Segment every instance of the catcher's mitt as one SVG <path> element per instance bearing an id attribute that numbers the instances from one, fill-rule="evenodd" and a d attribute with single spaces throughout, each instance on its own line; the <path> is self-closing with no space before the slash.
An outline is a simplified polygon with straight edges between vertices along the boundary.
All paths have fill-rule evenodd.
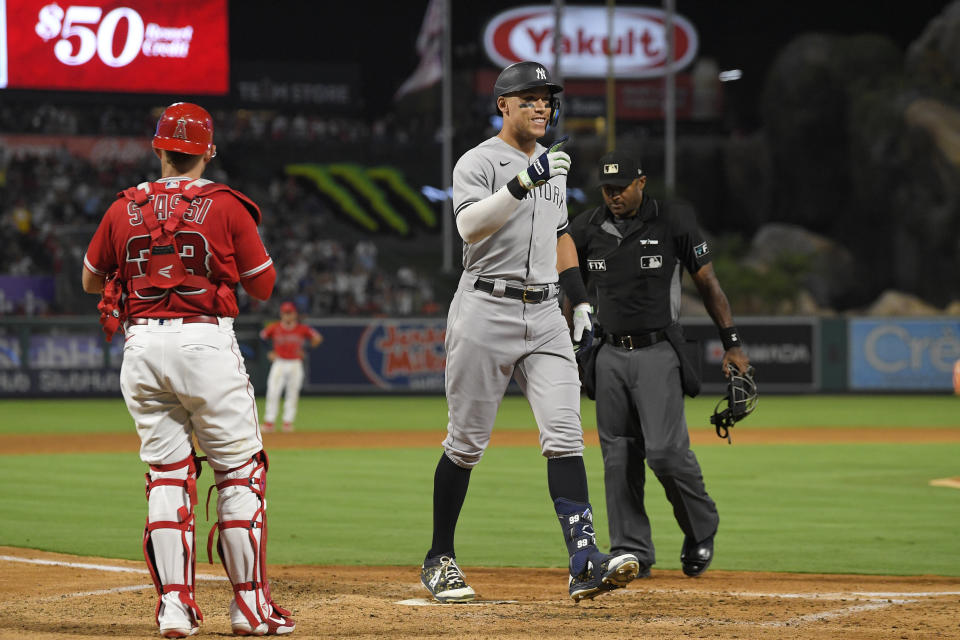
<path id="1" fill-rule="evenodd" d="M 115 272 L 107 277 L 101 297 L 97 307 L 100 312 L 100 322 L 109 343 L 114 335 L 118 330 L 123 332 L 123 324 L 126 319 L 123 296 L 125 291 Z"/>
<path id="2" fill-rule="evenodd" d="M 754 377 L 754 370 L 753 366 L 748 366 L 747 371 L 741 374 L 736 368 L 730 367 L 726 396 L 718 402 L 710 421 L 715 427 L 718 436 L 732 442 L 728 431 L 737 421 L 741 420 L 754 411 L 758 402 L 758 390 Z M 727 408 L 720 410 L 721 404 L 727 400 Z"/>

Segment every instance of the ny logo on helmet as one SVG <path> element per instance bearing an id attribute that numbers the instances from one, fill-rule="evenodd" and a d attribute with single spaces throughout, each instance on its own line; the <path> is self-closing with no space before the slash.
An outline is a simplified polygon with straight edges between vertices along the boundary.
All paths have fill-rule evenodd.
<path id="1" fill-rule="evenodd" d="M 538 81 L 539 80 L 546 80 L 546 72 L 544 68 L 540 67 L 538 67 L 536 73 Z"/>
<path id="2" fill-rule="evenodd" d="M 186 118 L 182 117 L 178 119 L 176 128 L 173 137 L 182 139 L 187 140 L 186 125 Z"/>

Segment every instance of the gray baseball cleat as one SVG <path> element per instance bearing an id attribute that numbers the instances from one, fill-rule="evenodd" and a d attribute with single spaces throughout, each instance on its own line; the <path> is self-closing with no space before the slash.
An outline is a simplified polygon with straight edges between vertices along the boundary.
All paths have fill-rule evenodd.
<path id="1" fill-rule="evenodd" d="M 624 554 L 614 555 L 597 552 L 590 557 L 584 570 L 578 576 L 570 576 L 569 585 L 569 593 L 575 602 L 585 599 L 591 599 L 604 592 L 624 587 L 638 576 L 640 569 L 638 558 L 632 554 Z"/>
<path id="2" fill-rule="evenodd" d="M 420 572 L 421 582 L 436 600 L 442 603 L 460 603 L 473 601 L 475 597 L 475 592 L 465 581 L 465 576 L 452 556 L 440 556 L 435 558 L 429 558 L 425 560 Z"/>

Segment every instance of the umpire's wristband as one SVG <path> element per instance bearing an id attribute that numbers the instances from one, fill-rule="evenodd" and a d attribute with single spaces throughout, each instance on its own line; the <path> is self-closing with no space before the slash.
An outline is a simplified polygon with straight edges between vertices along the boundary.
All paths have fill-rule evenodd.
<path id="1" fill-rule="evenodd" d="M 719 333 L 722 344 L 725 351 L 737 347 L 741 347 L 741 342 L 738 331 L 734 325 L 730 327 L 722 328 L 719 329 Z"/>
<path id="2" fill-rule="evenodd" d="M 559 274 L 559 283 L 565 294 L 574 307 L 582 303 L 587 302 L 587 292 L 581 276 L 580 268 L 578 266 L 568 268 Z"/>

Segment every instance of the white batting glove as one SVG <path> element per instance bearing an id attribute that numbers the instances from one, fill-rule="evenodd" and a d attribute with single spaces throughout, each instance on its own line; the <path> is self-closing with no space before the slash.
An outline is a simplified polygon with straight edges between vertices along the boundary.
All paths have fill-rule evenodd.
<path id="1" fill-rule="evenodd" d="M 592 344 L 593 340 L 593 322 L 590 314 L 592 310 L 589 303 L 582 303 L 574 307 L 572 316 L 573 324 L 573 339 L 575 351 L 585 348 L 589 348 Z"/>
<path id="2" fill-rule="evenodd" d="M 517 177 L 521 185 L 528 191 L 535 187 L 543 184 L 551 178 L 560 175 L 567 175 L 571 162 L 570 155 L 560 150 L 567 140 L 569 136 L 564 136 L 547 151 L 543 153 L 526 169 L 520 172 Z"/>

